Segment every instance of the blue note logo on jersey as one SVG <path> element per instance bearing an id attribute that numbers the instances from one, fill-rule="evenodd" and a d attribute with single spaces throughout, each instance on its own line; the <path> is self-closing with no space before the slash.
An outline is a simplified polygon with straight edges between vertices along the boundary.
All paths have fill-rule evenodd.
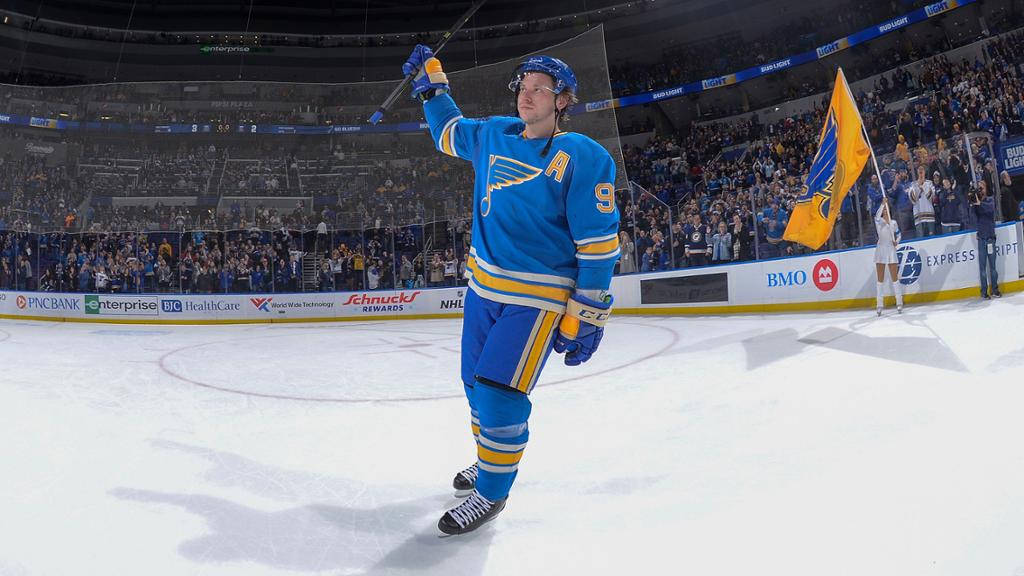
<path id="1" fill-rule="evenodd" d="M 836 183 L 837 176 L 840 180 L 845 172 L 842 166 L 837 171 L 838 126 L 831 107 L 825 121 L 824 131 L 819 149 L 813 161 L 803 194 L 798 198 L 797 203 L 812 202 L 816 196 L 819 200 L 816 207 L 821 218 L 827 220 L 829 216 L 831 202 L 835 191 L 841 187 L 842 182 Z"/>
<path id="2" fill-rule="evenodd" d="M 489 159 L 487 185 L 485 197 L 481 201 L 481 216 L 486 217 L 491 209 L 491 192 L 518 185 L 530 181 L 542 173 L 541 169 L 508 157 L 492 154 Z"/>

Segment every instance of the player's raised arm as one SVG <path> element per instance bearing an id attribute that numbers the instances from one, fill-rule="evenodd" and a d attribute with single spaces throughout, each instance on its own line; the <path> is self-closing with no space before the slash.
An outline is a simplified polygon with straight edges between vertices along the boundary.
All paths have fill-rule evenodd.
<path id="1" fill-rule="evenodd" d="M 464 118 L 449 93 L 450 89 L 447 78 L 439 61 L 428 46 L 417 45 L 403 67 L 403 74 L 417 73 L 412 82 L 412 97 L 424 102 L 424 111 L 435 147 L 447 155 L 472 161 L 479 141 L 479 136 L 484 123 L 478 120 Z"/>

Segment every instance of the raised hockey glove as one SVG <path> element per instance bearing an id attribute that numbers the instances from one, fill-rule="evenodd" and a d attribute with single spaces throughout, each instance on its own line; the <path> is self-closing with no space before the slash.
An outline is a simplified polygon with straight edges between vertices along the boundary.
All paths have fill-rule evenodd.
<path id="1" fill-rule="evenodd" d="M 553 350 L 559 353 L 565 353 L 564 363 L 572 367 L 587 361 L 597 349 L 603 336 L 604 326 L 610 315 L 613 299 L 610 295 L 605 296 L 604 301 L 592 300 L 578 293 L 574 293 L 567 303 L 566 311 L 560 323 Z"/>
<path id="2" fill-rule="evenodd" d="M 443 91 L 447 91 L 449 87 L 447 78 L 438 59 L 434 57 L 430 47 L 423 45 L 417 45 L 403 66 L 403 75 L 415 74 L 412 83 L 412 98 L 425 100 Z"/>

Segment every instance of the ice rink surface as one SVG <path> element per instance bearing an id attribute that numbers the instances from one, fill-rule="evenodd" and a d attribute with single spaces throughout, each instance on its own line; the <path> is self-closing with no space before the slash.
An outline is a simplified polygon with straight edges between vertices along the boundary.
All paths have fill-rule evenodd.
<path id="1" fill-rule="evenodd" d="M 435 522 L 454 503 L 451 476 L 476 458 L 457 369 L 460 320 L 224 326 L 147 326 L 0 321 L 0 456 L 0 574 L 53 576 L 361 574 L 513 575 L 578 574 L 1024 576 L 1024 294 L 989 302 L 973 300 L 915 307 L 877 319 L 871 311 L 732 317 L 615 317 L 594 360 L 579 368 L 567 368 L 554 356 L 532 396 L 531 440 L 507 507 L 497 520 L 469 536 L 438 539 Z"/>

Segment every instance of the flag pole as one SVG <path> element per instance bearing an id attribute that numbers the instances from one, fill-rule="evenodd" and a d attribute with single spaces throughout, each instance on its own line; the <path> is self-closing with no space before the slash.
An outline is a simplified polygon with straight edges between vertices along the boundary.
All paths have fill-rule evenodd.
<path id="1" fill-rule="evenodd" d="M 879 169 L 873 148 L 865 128 L 864 128 L 862 123 L 862 132 L 868 145 L 873 164 L 877 175 L 879 179 L 879 183 L 881 191 L 884 197 L 886 196 L 886 192 L 882 176 Z"/>
<path id="2" fill-rule="evenodd" d="M 867 142 L 867 149 L 871 154 L 871 163 L 874 167 L 874 171 L 879 177 L 879 187 L 882 191 L 883 198 L 886 197 L 886 184 L 882 180 L 882 170 L 879 169 L 879 160 L 874 157 L 874 148 L 871 144 L 871 138 L 867 134 L 867 126 L 864 122 L 864 118 L 860 116 L 860 107 L 857 106 L 857 101 L 853 96 L 853 92 L 850 88 L 850 83 L 846 81 L 846 74 L 843 74 L 843 68 L 839 67 L 839 75 L 843 80 L 843 85 L 846 89 L 846 93 L 850 96 L 850 101 L 853 102 L 853 109 L 857 111 L 857 119 L 860 120 L 860 132 L 864 137 L 864 141 Z"/>
<path id="3" fill-rule="evenodd" d="M 887 196 L 883 179 L 878 166 L 874 151 L 865 127 L 862 121 L 862 133 L 869 148 L 870 153 L 875 170 L 878 177 L 880 190 L 882 195 L 882 200 L 888 220 L 891 221 L 892 219 L 887 200 Z M 874 218 L 873 213 L 870 218 Z"/>

